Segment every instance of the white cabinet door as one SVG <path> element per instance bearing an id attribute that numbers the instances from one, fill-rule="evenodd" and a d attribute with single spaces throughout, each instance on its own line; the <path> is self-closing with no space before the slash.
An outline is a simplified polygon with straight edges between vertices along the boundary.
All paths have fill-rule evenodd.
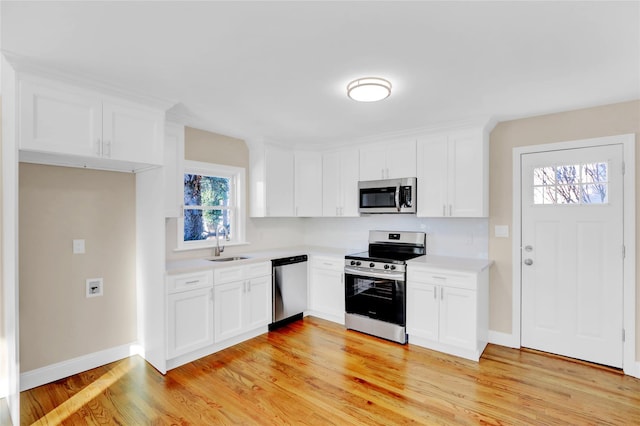
<path id="1" fill-rule="evenodd" d="M 340 216 L 353 217 L 359 216 L 359 194 L 358 190 L 359 172 L 359 153 L 357 149 L 348 149 L 339 152 L 340 162 L 340 177 L 339 188 L 340 192 L 339 207 Z"/>
<path id="2" fill-rule="evenodd" d="M 486 179 L 483 174 L 486 166 L 484 160 L 485 155 L 482 140 L 482 134 L 468 132 L 452 135 L 449 139 L 449 163 L 448 186 L 449 202 L 451 207 L 450 216 L 461 217 L 479 217 L 486 216 L 484 197 L 486 191 L 484 183 Z"/>
<path id="3" fill-rule="evenodd" d="M 297 152 L 295 155 L 295 179 L 294 183 L 295 191 L 295 215 L 302 217 L 317 217 L 322 216 L 322 154 L 315 152 Z"/>
<path id="4" fill-rule="evenodd" d="M 169 359 L 198 349 L 213 344 L 214 340 L 213 325 L 213 289 L 210 287 L 201 289 L 181 292 L 168 295 L 168 347 L 167 355 Z"/>
<path id="5" fill-rule="evenodd" d="M 215 330 L 215 341 L 216 343 L 235 336 L 243 332 L 244 305 L 244 294 L 246 287 L 245 281 L 238 281 L 214 286 L 215 314 L 214 326 Z"/>
<path id="6" fill-rule="evenodd" d="M 438 340 L 439 326 L 439 310 L 438 287 L 434 285 L 422 283 L 407 282 L 407 333 L 409 334 L 436 341 Z"/>
<path id="7" fill-rule="evenodd" d="M 103 101 L 103 157 L 118 160 L 140 163 L 161 165 L 163 161 L 163 115 L 154 110 L 148 109 L 126 102 L 109 99 Z"/>
<path id="8" fill-rule="evenodd" d="M 441 343 L 471 349 L 475 348 L 477 344 L 476 292 L 471 290 L 447 287 L 442 287 L 441 291 L 439 339 Z"/>
<path id="9" fill-rule="evenodd" d="M 448 186 L 447 174 L 448 172 L 447 156 L 448 150 L 448 141 L 446 135 L 419 139 L 417 149 L 417 216 L 428 217 L 437 217 L 448 216 L 447 196 Z"/>
<path id="10" fill-rule="evenodd" d="M 360 148 L 359 152 L 360 164 L 360 180 L 364 181 L 385 179 L 387 166 L 386 161 L 387 150 L 385 146 L 380 144 L 376 144 Z"/>
<path id="11" fill-rule="evenodd" d="M 272 283 L 271 276 L 265 276 L 254 278 L 248 281 L 246 287 L 245 299 L 246 309 L 245 327 L 248 331 L 271 323 L 272 317 Z"/>
<path id="12" fill-rule="evenodd" d="M 165 128 L 164 167 L 165 207 L 165 217 L 179 217 L 182 213 L 181 208 L 184 198 L 183 170 L 184 156 L 184 126 L 172 123 L 167 123 Z"/>
<path id="13" fill-rule="evenodd" d="M 19 99 L 19 145 L 21 149 L 85 156 L 97 156 L 101 153 L 102 131 L 102 107 L 100 98 L 95 94 L 79 91 L 67 86 L 60 85 L 52 86 L 26 80 L 21 80 L 19 88 L 20 92 Z"/>
<path id="14" fill-rule="evenodd" d="M 289 217 L 294 216 L 294 155 L 292 151 L 282 148 L 269 146 L 265 148 L 265 169 L 266 209 L 266 216 L 271 217 Z"/>
<path id="15" fill-rule="evenodd" d="M 345 305 L 344 274 L 342 270 L 330 269 L 332 264 L 325 268 L 312 265 L 310 269 L 310 282 L 309 307 L 315 314 L 324 318 L 339 322 L 344 324 Z M 317 262 L 322 264 L 322 261 Z"/>
<path id="16" fill-rule="evenodd" d="M 348 149 L 346 150 L 334 151 L 323 154 L 322 163 L 322 215 L 330 217 L 337 216 L 346 216 L 355 217 L 359 216 L 358 207 L 359 154 L 358 149 Z"/>
<path id="17" fill-rule="evenodd" d="M 430 135 L 419 139 L 417 151 L 417 168 L 418 188 L 417 215 L 423 217 L 483 217 L 488 215 L 488 176 L 487 172 L 488 162 L 488 155 L 486 142 L 482 128 L 477 130 L 461 131 L 448 134 Z"/>
<path id="18" fill-rule="evenodd" d="M 340 167 L 341 163 L 339 153 L 337 152 L 329 152 L 322 155 L 322 215 L 328 217 L 339 216 L 340 211 L 339 210 L 341 201 L 340 180 Z"/>

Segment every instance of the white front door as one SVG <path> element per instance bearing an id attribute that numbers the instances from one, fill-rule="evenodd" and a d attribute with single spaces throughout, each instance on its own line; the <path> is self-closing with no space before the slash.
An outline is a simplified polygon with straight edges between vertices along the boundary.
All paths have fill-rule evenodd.
<path id="1" fill-rule="evenodd" d="M 622 367 L 623 358 L 623 145 L 601 146 L 526 154 L 521 156 L 522 268 L 522 346 L 611 366 Z"/>

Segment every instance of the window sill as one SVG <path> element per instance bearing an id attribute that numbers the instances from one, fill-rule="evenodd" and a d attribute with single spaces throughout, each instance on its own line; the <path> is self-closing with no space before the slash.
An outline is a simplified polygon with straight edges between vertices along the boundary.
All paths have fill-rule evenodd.
<path id="1" fill-rule="evenodd" d="M 181 252 L 197 250 L 201 250 L 214 249 L 216 246 L 216 244 L 209 244 L 205 245 L 191 246 L 184 247 L 180 247 L 173 249 L 173 252 Z M 250 242 L 243 241 L 245 242 L 240 242 L 226 243 L 222 246 L 226 247 L 241 246 L 246 245 L 250 245 Z"/>

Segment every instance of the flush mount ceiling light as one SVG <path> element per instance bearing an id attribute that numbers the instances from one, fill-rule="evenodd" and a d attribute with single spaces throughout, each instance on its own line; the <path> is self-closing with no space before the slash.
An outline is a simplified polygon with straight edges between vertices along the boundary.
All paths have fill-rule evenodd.
<path id="1" fill-rule="evenodd" d="M 348 97 L 356 101 L 363 102 L 373 102 L 382 100 L 386 98 L 390 95 L 392 86 L 389 81 L 381 78 L 373 77 L 367 77 L 354 80 L 347 85 L 347 93 Z"/>

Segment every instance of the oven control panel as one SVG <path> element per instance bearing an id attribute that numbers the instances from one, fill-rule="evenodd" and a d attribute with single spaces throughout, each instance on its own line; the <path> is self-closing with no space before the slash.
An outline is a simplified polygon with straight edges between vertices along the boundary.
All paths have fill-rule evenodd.
<path id="1" fill-rule="evenodd" d="M 405 265 L 401 264 L 393 264 L 382 262 L 375 262 L 367 260 L 359 260 L 345 259 L 345 266 L 350 267 L 357 268 L 363 270 L 375 270 L 379 271 L 400 272 L 405 272 Z"/>

